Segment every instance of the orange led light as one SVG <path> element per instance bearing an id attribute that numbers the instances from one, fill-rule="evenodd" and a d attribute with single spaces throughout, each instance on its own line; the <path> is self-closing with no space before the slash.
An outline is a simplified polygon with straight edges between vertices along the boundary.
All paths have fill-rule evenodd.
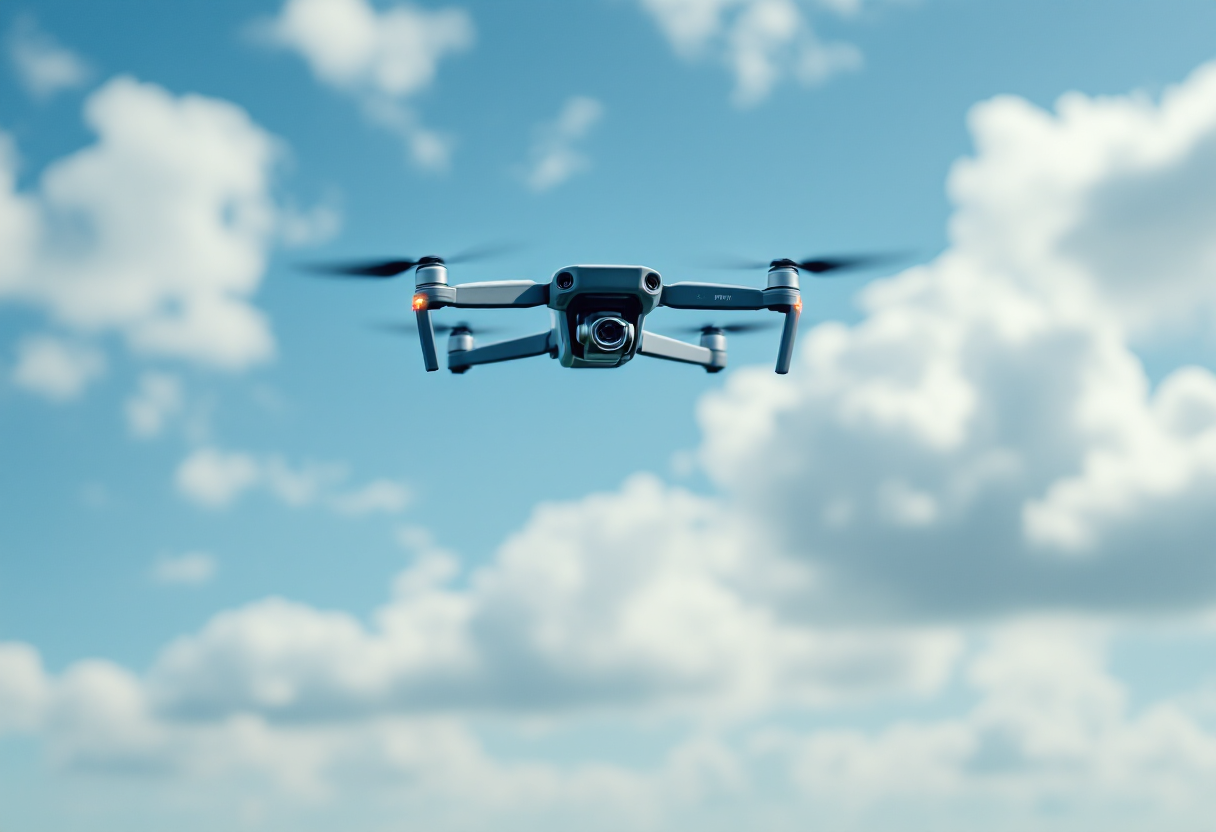
<path id="1" fill-rule="evenodd" d="M 412 305 L 413 311 L 421 311 L 426 310 L 428 305 L 426 296 L 422 294 L 418 294 L 413 297 Z"/>
<path id="2" fill-rule="evenodd" d="M 798 298 L 793 305 L 794 310 L 799 314 L 801 313 L 802 309 L 802 302 L 801 298 Z"/>

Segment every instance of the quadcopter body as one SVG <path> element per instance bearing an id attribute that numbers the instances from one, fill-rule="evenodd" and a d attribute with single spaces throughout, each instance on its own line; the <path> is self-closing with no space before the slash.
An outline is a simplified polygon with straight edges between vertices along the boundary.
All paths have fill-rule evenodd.
<path id="1" fill-rule="evenodd" d="M 798 279 L 798 264 L 789 260 L 771 262 L 766 289 L 722 284 L 682 282 L 665 284 L 658 271 L 642 266 L 606 265 L 578 265 L 559 269 L 547 283 L 528 281 L 499 281 L 449 285 L 447 266 L 439 257 L 428 257 L 409 264 L 416 268 L 416 288 L 412 302 L 426 370 L 439 369 L 432 313 L 447 307 L 468 309 L 549 307 L 553 315 L 549 331 L 481 346 L 475 344 L 472 329 L 463 325 L 451 328 L 448 343 L 448 368 L 461 374 L 473 366 L 547 354 L 570 368 L 617 368 L 639 355 L 702 366 L 707 372 L 718 372 L 726 367 L 726 327 L 705 326 L 697 345 L 646 330 L 646 316 L 659 307 L 702 310 L 772 310 L 785 315 L 775 372 L 788 373 L 802 304 Z"/>
<path id="2" fill-rule="evenodd" d="M 360 278 L 391 278 L 415 270 L 415 290 L 412 301 L 425 369 L 429 372 L 439 370 L 435 333 L 448 331 L 447 364 L 452 373 L 462 374 L 473 366 L 546 355 L 571 368 L 616 368 L 640 355 L 699 366 L 714 374 L 727 365 L 727 334 L 767 328 L 763 323 L 708 324 L 688 331 L 701 333 L 697 344 L 655 333 L 645 327 L 647 316 L 659 307 L 711 311 L 773 311 L 783 316 L 775 372 L 782 375 L 789 371 L 802 305 L 799 277 L 804 272 L 817 277 L 842 270 L 862 268 L 893 259 L 890 254 L 736 263 L 737 268 L 767 268 L 766 288 L 716 283 L 666 282 L 658 271 L 644 266 L 612 265 L 573 265 L 557 271 L 548 282 L 520 280 L 449 284 L 448 264 L 487 257 L 486 248 L 447 260 L 436 256 L 313 267 L 315 271 Z M 550 308 L 550 329 L 518 338 L 478 346 L 469 324 L 435 325 L 432 315 L 448 307 L 460 309 Z"/>

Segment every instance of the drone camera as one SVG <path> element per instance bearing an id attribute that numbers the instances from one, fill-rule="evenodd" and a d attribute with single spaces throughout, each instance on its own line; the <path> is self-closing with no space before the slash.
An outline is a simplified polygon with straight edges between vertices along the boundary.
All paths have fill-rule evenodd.
<path id="1" fill-rule="evenodd" d="M 606 317 L 598 320 L 590 329 L 590 338 L 596 347 L 604 351 L 614 351 L 625 345 L 629 337 L 631 325 L 616 317 Z"/>
<path id="2" fill-rule="evenodd" d="M 645 288 L 650 292 L 657 292 L 661 287 L 661 279 L 657 273 L 651 272 L 646 274 L 644 281 Z"/>
<path id="3" fill-rule="evenodd" d="M 577 337 L 584 349 L 584 356 L 586 360 L 599 363 L 605 362 L 616 363 L 630 350 L 635 339 L 636 327 L 617 313 L 611 312 L 597 312 L 584 315 L 577 327 Z"/>
<path id="4" fill-rule="evenodd" d="M 557 287 L 562 290 L 568 290 L 574 285 L 574 279 L 571 273 L 563 271 L 557 275 L 556 280 Z"/>

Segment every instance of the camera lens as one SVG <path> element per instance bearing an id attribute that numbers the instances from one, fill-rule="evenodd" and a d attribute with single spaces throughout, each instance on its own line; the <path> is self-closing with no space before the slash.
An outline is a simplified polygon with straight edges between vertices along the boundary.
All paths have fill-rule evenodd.
<path id="1" fill-rule="evenodd" d="M 658 275 L 652 272 L 647 274 L 644 279 L 645 286 L 649 291 L 653 292 L 658 290 L 661 284 L 661 281 Z"/>
<path id="2" fill-rule="evenodd" d="M 592 337 L 595 343 L 600 349 L 609 350 L 617 349 L 625 344 L 627 332 L 625 323 L 617 318 L 604 318 L 595 323 L 592 329 Z"/>
<path id="3" fill-rule="evenodd" d="M 558 288 L 564 290 L 571 288 L 574 281 L 573 276 L 567 272 L 562 272 L 557 275 L 556 281 Z"/>

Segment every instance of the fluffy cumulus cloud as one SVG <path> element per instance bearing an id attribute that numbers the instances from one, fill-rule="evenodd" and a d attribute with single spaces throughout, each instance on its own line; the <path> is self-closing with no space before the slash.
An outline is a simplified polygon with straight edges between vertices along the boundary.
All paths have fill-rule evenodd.
<path id="1" fill-rule="evenodd" d="M 6 733 L 33 730 L 40 722 L 48 696 L 48 682 L 40 657 L 36 651 L 27 645 L 11 643 L 0 643 L 0 737 Z"/>
<path id="2" fill-rule="evenodd" d="M 378 611 L 370 628 L 351 616 L 273 599 L 220 615 L 201 632 L 169 646 L 148 682 L 167 712 L 210 719 L 250 711 L 281 720 L 458 709 L 542 713 L 574 709 L 692 707 L 724 712 L 745 712 L 777 702 L 818 703 L 890 693 L 930 691 L 941 683 L 959 646 L 956 636 L 929 628 L 899 633 L 855 627 L 812 632 L 772 614 L 767 599 L 774 591 L 810 578 L 750 550 L 751 532 L 718 519 L 716 504 L 639 476 L 619 494 L 595 496 L 579 503 L 543 507 L 523 530 L 504 545 L 493 565 L 473 572 L 460 587 L 456 562 L 439 551 L 423 550 L 416 566 L 399 576 L 392 601 Z"/>
<path id="3" fill-rule="evenodd" d="M 106 369 L 106 359 L 101 351 L 86 344 L 47 335 L 26 337 L 19 343 L 17 361 L 12 373 L 12 381 L 17 385 L 53 401 L 64 402 L 77 398 L 90 383 L 103 375 Z"/>
<path id="4" fill-rule="evenodd" d="M 447 56 L 470 48 L 475 34 L 469 14 L 458 8 L 430 10 L 410 4 L 401 4 L 379 11 L 365 0 L 287 0 L 277 17 L 260 25 L 260 30 L 270 42 L 299 53 L 318 80 L 356 98 L 368 118 L 403 137 L 413 161 L 425 168 L 441 168 L 447 166 L 451 144 L 446 138 L 424 127 L 406 102 L 434 82 L 440 61 Z"/>
<path id="5" fill-rule="evenodd" d="M 276 725 L 254 715 L 213 722 L 168 721 L 158 716 L 140 680 L 111 662 L 78 662 L 56 677 L 46 673 L 34 651 L 22 644 L 0 644 L 0 703 L 21 708 L 3 711 L 0 732 L 44 735 L 53 764 L 61 771 L 92 775 L 108 774 L 113 787 L 116 773 L 139 778 L 186 779 L 266 804 L 281 795 L 323 807 L 336 786 L 359 793 L 366 802 L 364 814 L 392 824 L 404 816 L 435 829 L 467 828 L 480 817 L 494 817 L 493 828 L 533 828 L 548 815 L 562 828 L 581 816 L 580 828 L 611 829 L 652 820 L 670 794 L 684 795 L 732 784 L 739 777 L 729 753 L 711 740 L 692 741 L 675 750 L 652 772 L 642 774 L 619 765 L 587 764 L 570 767 L 495 759 L 464 723 L 445 717 L 382 718 L 356 725 L 325 723 Z M 142 806 L 156 801 L 153 793 L 145 792 Z"/>
<path id="6" fill-rule="evenodd" d="M 323 505 L 342 515 L 359 516 L 374 513 L 401 513 L 412 502 L 412 491 L 404 484 L 394 480 L 382 478 L 352 489 L 342 487 L 347 475 L 343 465 L 310 463 L 294 466 L 275 455 L 260 456 L 238 451 L 228 451 L 208 446 L 195 450 L 182 461 L 175 474 L 175 483 L 179 493 L 195 504 L 208 509 L 220 509 L 230 505 L 251 490 L 262 489 L 287 506 L 300 507 Z"/>
<path id="7" fill-rule="evenodd" d="M 1207 709 L 1183 697 L 1160 700 L 1141 710 L 1131 707 L 1126 687 L 1107 670 L 1103 639 L 1085 627 L 1061 621 L 1033 621 L 997 629 L 967 665 L 965 678 L 976 703 L 959 715 L 948 719 L 906 721 L 872 733 L 831 728 L 807 734 L 779 730 L 759 733 L 753 740 L 753 752 L 779 762 L 801 794 L 816 802 L 842 801 L 877 829 L 881 807 L 900 806 L 903 828 L 938 828 L 943 806 L 957 816 L 965 806 L 979 801 L 998 810 L 1000 819 L 986 818 L 985 829 L 1072 828 L 1096 823 L 1104 828 L 1135 829 L 1174 824 L 1185 826 L 1216 809 L 1207 783 L 1216 771 L 1216 738 Z"/>
<path id="8" fill-rule="evenodd" d="M 824 42 L 815 33 L 808 19 L 809 8 L 815 6 L 829 9 L 840 14 L 851 14 L 861 6 L 861 0 L 829 0 L 808 4 L 793 0 L 639 0 L 644 10 L 654 18 L 677 53 L 690 60 L 710 56 L 726 66 L 735 78 L 734 101 L 741 106 L 752 106 L 764 99 L 781 80 L 791 78 L 805 85 L 820 84 L 838 73 L 858 69 L 862 63 L 861 51 L 849 44 Z"/>
<path id="9" fill-rule="evenodd" d="M 798 368 L 787 383 L 757 369 L 740 372 L 701 406 L 703 466 L 736 504 L 784 531 L 783 543 L 820 571 L 826 605 L 838 599 L 836 614 L 977 615 L 1061 606 L 1119 610 L 1206 605 L 1216 597 L 1210 506 L 1216 492 L 1216 379 L 1206 367 L 1180 367 L 1152 384 L 1132 346 L 1156 332 L 1213 320 L 1214 237 L 1199 228 L 1216 208 L 1216 66 L 1206 66 L 1155 102 L 1143 96 L 1100 98 L 1066 95 L 1051 113 L 1014 98 L 999 98 L 977 106 L 970 117 L 978 152 L 955 166 L 948 185 L 956 205 L 949 249 L 934 262 L 869 286 L 862 297 L 866 318 L 854 328 L 825 323 L 806 334 Z"/>
<path id="10" fill-rule="evenodd" d="M 7 49 L 10 60 L 22 84 L 31 95 L 39 99 L 49 98 L 59 92 L 84 85 L 89 79 L 91 72 L 86 62 L 73 52 L 60 44 L 50 35 L 41 30 L 33 18 L 26 16 L 18 19 L 11 28 L 7 40 Z"/>
<path id="11" fill-rule="evenodd" d="M 235 104 L 194 95 L 176 96 L 159 87 L 122 76 L 107 83 L 87 100 L 84 119 L 98 137 L 94 144 L 48 165 L 31 192 L 16 189 L 16 153 L 7 137 L 0 136 L 0 301 L 18 302 L 44 309 L 59 325 L 83 334 L 118 333 L 136 353 L 190 360 L 214 367 L 241 369 L 271 357 L 275 345 L 265 316 L 251 303 L 265 270 L 269 248 L 280 235 L 282 215 L 272 195 L 272 171 L 281 150 L 275 140 Z"/>
<path id="12" fill-rule="evenodd" d="M 180 414 L 184 406 L 184 396 L 181 382 L 176 376 L 161 372 L 146 372 L 141 376 L 137 390 L 126 402 L 125 415 L 128 427 L 132 434 L 141 438 L 152 438 L 160 435 L 169 421 Z"/>
<path id="13" fill-rule="evenodd" d="M 545 191 L 557 186 L 588 167 L 589 161 L 576 145 L 584 139 L 603 116 L 604 107 L 598 100 L 584 96 L 575 96 L 568 100 L 554 121 L 543 125 L 539 128 L 531 151 L 531 161 L 524 178 L 528 186 L 535 191 Z"/>
<path id="14" fill-rule="evenodd" d="M 492 754 L 467 719 L 406 708 L 342 719 L 332 707 L 313 712 L 291 707 L 292 679 L 324 692 L 331 707 L 348 688 L 372 684 L 354 622 L 298 615 L 291 628 L 262 626 L 243 653 L 231 649 L 236 622 L 214 622 L 209 628 L 229 630 L 224 661 L 209 666 L 220 678 L 193 678 L 195 700 L 210 700 L 214 710 L 181 711 L 183 703 L 164 699 L 188 678 L 178 675 L 201 652 L 199 639 L 173 644 L 147 677 L 139 677 L 109 662 L 87 660 L 50 675 L 32 648 L 0 643 L 0 733 L 41 735 L 52 763 L 62 771 L 168 777 L 260 795 L 324 798 L 342 789 L 375 815 L 428 819 L 430 828 L 566 829 L 575 818 L 593 819 L 580 828 L 622 829 L 687 824 L 726 831 L 764 814 L 773 829 L 799 829 L 809 811 L 828 826 L 885 830 L 896 817 L 902 829 L 941 829 L 944 817 L 972 817 L 978 804 L 987 808 L 985 829 L 1088 828 L 1095 820 L 1112 829 L 1190 828 L 1216 810 L 1209 784 L 1216 771 L 1216 745 L 1210 693 L 1197 691 L 1133 708 L 1126 687 L 1110 672 L 1103 633 L 1075 621 L 1040 620 L 999 627 L 986 634 L 964 662 L 962 687 L 971 703 L 954 716 L 916 717 L 871 730 L 826 727 L 809 730 L 784 724 L 701 725 L 645 765 L 510 759 Z M 271 663 L 244 701 L 214 694 Z M 416 658 L 433 647 L 424 640 L 409 646 Z M 221 639 L 213 632 L 204 634 L 214 652 Z M 314 664 L 325 654 L 329 675 Z"/>
<path id="15" fill-rule="evenodd" d="M 740 527 L 713 502 L 639 475 L 618 492 L 539 508 L 526 526 L 504 544 L 491 563 L 462 576 L 455 560 L 415 532 L 416 562 L 396 579 L 392 598 L 369 619 L 274 598 L 218 614 L 199 631 L 170 643 L 145 673 L 136 674 L 105 662 L 83 661 L 54 676 L 43 671 L 35 652 L 16 644 L 4 648 L 12 669 L 1 674 L 0 703 L 13 701 L 13 732 L 38 732 L 56 764 L 69 770 L 155 772 L 190 778 L 240 778 L 256 772 L 284 789 L 317 792 L 359 779 L 447 800 L 475 789 L 481 810 L 500 804 L 513 811 L 602 812 L 616 804 L 612 822 L 629 827 L 663 812 L 672 795 L 690 802 L 746 784 L 741 750 L 718 739 L 714 725 L 738 723 L 774 706 L 815 707 L 893 696 L 923 696 L 943 685 L 962 646 L 957 635 L 936 629 L 812 628 L 774 613 L 768 597 L 811 579 L 753 546 L 756 531 Z M 706 727 L 664 754 L 650 772 L 601 763 L 573 767 L 495 760 L 481 744 L 469 717 L 511 724 L 597 715 L 613 719 L 693 718 Z"/>

